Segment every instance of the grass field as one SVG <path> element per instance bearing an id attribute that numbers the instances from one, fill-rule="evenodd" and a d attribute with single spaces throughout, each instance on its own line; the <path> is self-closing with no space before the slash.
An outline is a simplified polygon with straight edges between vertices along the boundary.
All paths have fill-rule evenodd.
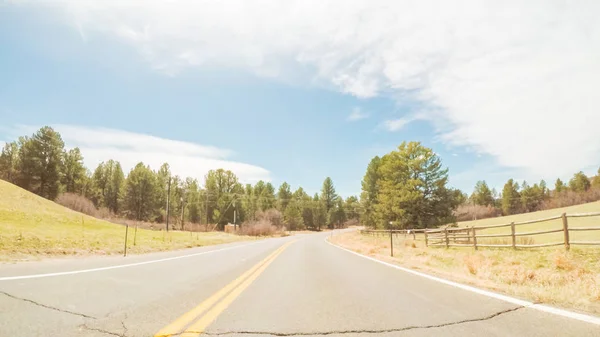
<path id="1" fill-rule="evenodd" d="M 10 261 L 28 259 L 49 255 L 108 254 L 123 254 L 125 226 L 97 219 L 71 210 L 38 196 L 0 179 L 0 261 Z M 176 231 L 169 232 L 140 229 L 134 235 L 134 229 L 130 225 L 128 239 L 128 254 L 177 249 L 217 244 L 245 240 L 251 238 L 220 232 L 196 233 Z"/>
<path id="2" fill-rule="evenodd" d="M 458 223 L 459 227 L 484 226 L 490 225 L 505 224 L 545 218 L 561 215 L 563 213 L 571 214 L 582 213 L 600 212 L 600 201 L 590 203 L 562 208 L 548 210 L 522 214 L 464 222 Z M 530 232 L 555 229 L 562 229 L 562 219 L 557 219 L 550 221 L 532 224 L 520 225 L 516 225 L 516 233 Z M 564 242 L 563 233 L 559 232 L 540 235 L 519 237 L 518 241 L 529 244 L 557 242 Z M 568 218 L 569 227 L 600 227 L 600 216 L 576 218 Z M 570 241 L 600 241 L 600 231 L 570 231 Z M 510 227 L 501 227 L 482 230 L 477 230 L 477 234 L 511 234 Z M 477 239 L 481 243 L 510 243 L 510 237 L 505 238 L 499 238 Z"/>

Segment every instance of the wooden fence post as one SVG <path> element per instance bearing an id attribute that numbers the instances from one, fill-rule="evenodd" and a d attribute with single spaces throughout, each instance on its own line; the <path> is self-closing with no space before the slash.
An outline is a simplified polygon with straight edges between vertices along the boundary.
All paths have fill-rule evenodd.
<path id="1" fill-rule="evenodd" d="M 562 217 L 563 226 L 564 238 L 564 242 L 565 248 L 568 252 L 570 249 L 569 231 L 568 228 L 568 222 L 566 213 L 563 213 L 561 217 Z"/>
<path id="2" fill-rule="evenodd" d="M 425 242 L 427 248 L 428 246 L 428 236 L 427 231 L 424 231 L 425 238 Z"/>
<path id="3" fill-rule="evenodd" d="M 515 223 L 513 222 L 511 222 L 510 227 L 511 225 L 511 230 L 512 248 L 515 249 L 516 249 L 516 244 L 515 227 Z"/>
<path id="4" fill-rule="evenodd" d="M 477 243 L 476 230 L 474 226 L 472 226 L 472 236 L 474 249 L 476 250 L 478 249 L 477 247 Z"/>
<path id="5" fill-rule="evenodd" d="M 126 256 L 127 252 L 127 244 L 128 228 L 128 224 L 126 224 L 125 242 L 124 245 L 124 256 Z"/>
<path id="6" fill-rule="evenodd" d="M 390 230 L 390 241 L 391 255 L 393 258 L 393 233 L 391 229 Z"/>
<path id="7" fill-rule="evenodd" d="M 445 235 L 445 240 L 446 248 L 450 247 L 449 246 L 449 243 L 448 230 L 446 227 L 444 231 Z"/>

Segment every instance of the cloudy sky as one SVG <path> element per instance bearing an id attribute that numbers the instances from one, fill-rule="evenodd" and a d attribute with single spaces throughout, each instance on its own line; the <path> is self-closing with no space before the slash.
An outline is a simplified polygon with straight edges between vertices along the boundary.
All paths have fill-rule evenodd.
<path id="1" fill-rule="evenodd" d="M 559 177 L 567 179 L 576 171 L 595 172 L 600 164 L 600 20 L 600 1 L 324 1 L 246 1 L 165 1 L 9 0 L 0 3 L 0 141 L 10 141 L 42 125 L 55 125 L 69 147 L 80 146 L 89 167 L 111 158 L 121 161 L 127 170 L 140 160 L 156 168 L 166 160 L 179 175 L 202 177 L 209 168 L 228 167 L 249 183 L 263 178 L 277 184 L 283 181 L 316 192 L 325 176 L 331 176 L 342 195 L 357 194 L 369 158 L 389 152 L 404 140 L 417 140 L 434 149 L 450 169 L 451 185 L 470 191 L 477 180 L 484 179 L 498 188 L 509 178 L 552 181 Z"/>

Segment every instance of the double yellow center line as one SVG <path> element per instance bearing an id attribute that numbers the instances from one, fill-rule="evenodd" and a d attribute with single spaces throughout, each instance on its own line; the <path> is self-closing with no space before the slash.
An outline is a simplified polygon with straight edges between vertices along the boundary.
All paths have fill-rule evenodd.
<path id="1" fill-rule="evenodd" d="M 189 311 L 156 333 L 154 337 L 169 337 L 175 335 L 186 337 L 198 336 L 203 333 L 208 326 L 267 268 L 269 264 L 275 260 L 293 241 L 283 245 L 243 274 L 205 300 L 196 307 Z"/>

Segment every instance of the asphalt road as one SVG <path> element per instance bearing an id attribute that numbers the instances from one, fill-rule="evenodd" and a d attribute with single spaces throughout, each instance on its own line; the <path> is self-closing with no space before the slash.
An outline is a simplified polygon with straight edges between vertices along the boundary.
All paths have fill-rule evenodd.
<path id="1" fill-rule="evenodd" d="M 104 257 L 81 259 L 68 259 L 0 265 L 0 336 L 178 336 L 192 336 L 196 335 L 269 336 L 319 335 L 342 336 L 600 336 L 600 326 L 519 306 L 440 283 L 365 259 L 332 246 L 325 242 L 325 233 L 190 249 L 183 251 L 128 257 Z M 90 272 L 60 273 L 97 268 Z M 21 276 L 47 274 L 41 277 L 25 278 Z"/>

